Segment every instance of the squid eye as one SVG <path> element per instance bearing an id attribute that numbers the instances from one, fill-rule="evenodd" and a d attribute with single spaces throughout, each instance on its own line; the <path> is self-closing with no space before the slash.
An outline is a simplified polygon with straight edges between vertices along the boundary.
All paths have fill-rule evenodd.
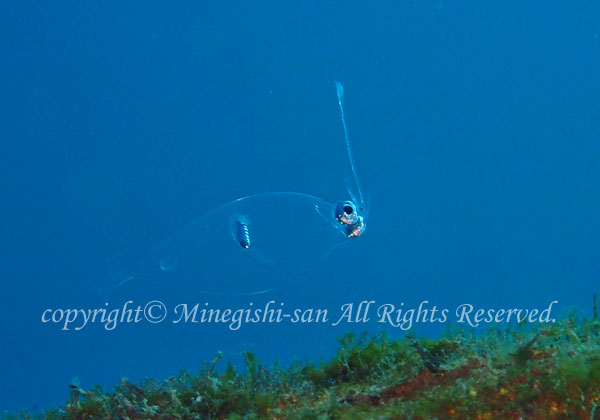
<path id="1" fill-rule="evenodd" d="M 345 201 L 339 203 L 336 207 L 335 214 L 336 220 L 340 223 L 346 225 L 354 225 L 358 220 L 358 215 L 356 207 L 354 203 L 350 201 Z"/>

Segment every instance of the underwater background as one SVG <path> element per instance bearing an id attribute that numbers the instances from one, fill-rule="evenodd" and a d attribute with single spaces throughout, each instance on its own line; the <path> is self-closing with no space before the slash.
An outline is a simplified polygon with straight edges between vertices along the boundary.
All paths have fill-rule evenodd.
<path id="1" fill-rule="evenodd" d="M 45 3 L 26 1 L 5 2 L 0 16 L 2 125 L 1 199 L 0 410 L 38 409 L 63 403 L 74 376 L 84 388 L 98 383 L 109 389 L 123 376 L 135 381 L 145 377 L 166 378 L 184 368 L 193 370 L 218 352 L 238 364 L 243 351 L 250 350 L 264 363 L 330 357 L 344 332 L 387 329 L 394 338 L 406 332 L 372 322 L 365 325 L 247 325 L 233 332 L 224 325 L 123 325 L 110 332 L 98 326 L 68 332 L 39 320 L 45 308 L 98 308 L 96 267 L 126 254 L 142 255 L 170 234 L 206 212 L 237 197 L 269 191 L 299 191 L 338 200 L 347 198 L 344 180 L 348 169 L 333 80 L 344 82 L 346 115 L 360 173 L 371 202 L 366 233 L 309 270 L 284 274 L 266 269 L 260 279 L 248 275 L 247 284 L 266 281 L 278 287 L 265 295 L 236 298 L 189 296 L 189 301 L 210 302 L 214 307 L 257 305 L 273 299 L 290 307 L 338 308 L 345 303 L 366 300 L 414 307 L 424 300 L 449 309 L 466 302 L 482 308 L 546 307 L 556 299 L 555 315 L 573 307 L 590 316 L 593 294 L 598 292 L 600 236 L 600 141 L 600 3 L 588 2 L 531 1 L 456 2 L 407 0 L 399 2 L 161 2 Z M 417 324 L 412 332 L 435 336 L 445 328 L 442 324 Z M 228 271 L 207 264 L 206 271 L 216 281 Z"/>

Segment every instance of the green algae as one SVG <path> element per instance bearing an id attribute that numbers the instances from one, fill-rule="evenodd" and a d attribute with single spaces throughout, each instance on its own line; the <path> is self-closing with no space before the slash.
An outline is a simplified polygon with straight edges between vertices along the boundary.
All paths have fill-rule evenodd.
<path id="1" fill-rule="evenodd" d="M 97 386 L 87 391 L 73 385 L 66 406 L 46 412 L 42 418 L 67 420 L 94 419 L 347 419 L 473 419 L 477 420 L 494 419 L 600 419 L 600 327 L 598 319 L 586 320 L 573 316 L 554 324 L 520 326 L 503 330 L 491 328 L 479 335 L 459 329 L 450 329 L 438 340 L 409 337 L 394 339 L 383 333 L 373 337 L 348 334 L 339 339 L 339 348 L 333 359 L 316 364 L 296 362 L 284 370 L 277 365 L 266 368 L 251 352 L 245 353 L 245 369 L 239 372 L 230 364 L 219 371 L 222 353 L 193 373 L 184 371 L 163 382 L 149 380 L 135 385 L 124 378 L 110 393 Z"/>

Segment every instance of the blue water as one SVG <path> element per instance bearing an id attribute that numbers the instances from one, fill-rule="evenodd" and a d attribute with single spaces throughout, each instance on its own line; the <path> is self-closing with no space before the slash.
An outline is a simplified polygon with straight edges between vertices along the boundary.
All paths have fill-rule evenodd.
<path id="1" fill-rule="evenodd" d="M 600 5 L 593 2 L 524 1 L 465 2 L 408 0 L 400 2 L 275 2 L 255 4 L 236 2 L 7 2 L 0 17 L 1 172 L 0 409 L 55 407 L 65 401 L 70 379 L 78 376 L 84 389 L 98 382 L 109 389 L 123 376 L 135 381 L 145 377 L 166 378 L 184 368 L 194 370 L 220 350 L 236 362 L 243 350 L 251 350 L 265 363 L 327 357 L 336 348 L 335 338 L 349 329 L 377 331 L 380 325 L 248 325 L 234 333 L 221 325 L 126 325 L 109 332 L 97 326 L 69 332 L 40 321 L 44 308 L 97 306 L 90 293 L 93 277 L 90 267 L 121 254 L 141 255 L 165 237 L 212 208 L 237 197 L 266 191 L 299 191 L 343 200 L 347 165 L 333 82 L 340 79 L 346 88 L 346 114 L 361 176 L 372 201 L 366 234 L 309 271 L 285 276 L 264 272 L 280 283 L 278 290 L 253 300 L 262 304 L 271 298 L 288 306 L 338 308 L 341 304 L 365 299 L 413 306 L 424 300 L 448 309 L 467 302 L 482 308 L 543 307 L 557 299 L 556 315 L 572 306 L 589 315 L 600 276 L 600 164 Z M 251 298 L 218 299 L 214 305 L 247 305 Z M 444 326 L 418 325 L 414 332 L 434 335 Z M 222 273 L 222 267 L 207 266 L 207 274 Z M 388 328 L 395 337 L 405 332 Z"/>

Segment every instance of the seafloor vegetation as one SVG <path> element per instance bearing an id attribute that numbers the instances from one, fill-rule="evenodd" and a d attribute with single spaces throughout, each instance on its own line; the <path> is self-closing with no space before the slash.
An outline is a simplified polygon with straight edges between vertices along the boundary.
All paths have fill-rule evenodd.
<path id="1" fill-rule="evenodd" d="M 554 324 L 518 326 L 507 329 L 490 329 L 480 334 L 451 328 L 438 340 L 418 339 L 408 336 L 394 341 L 382 333 L 375 337 L 347 335 L 341 338 L 339 351 L 332 360 L 318 364 L 296 363 L 284 369 L 277 366 L 265 367 L 250 353 L 245 354 L 246 368 L 238 373 L 231 365 L 220 367 L 221 354 L 194 373 L 185 371 L 161 383 L 151 379 L 137 384 L 124 379 L 109 393 L 98 387 L 86 390 L 73 385 L 65 407 L 46 412 L 42 417 L 49 419 L 380 419 L 442 420 L 447 419 L 600 420 L 600 322 L 595 315 L 592 320 L 579 319 L 574 315 Z"/>

